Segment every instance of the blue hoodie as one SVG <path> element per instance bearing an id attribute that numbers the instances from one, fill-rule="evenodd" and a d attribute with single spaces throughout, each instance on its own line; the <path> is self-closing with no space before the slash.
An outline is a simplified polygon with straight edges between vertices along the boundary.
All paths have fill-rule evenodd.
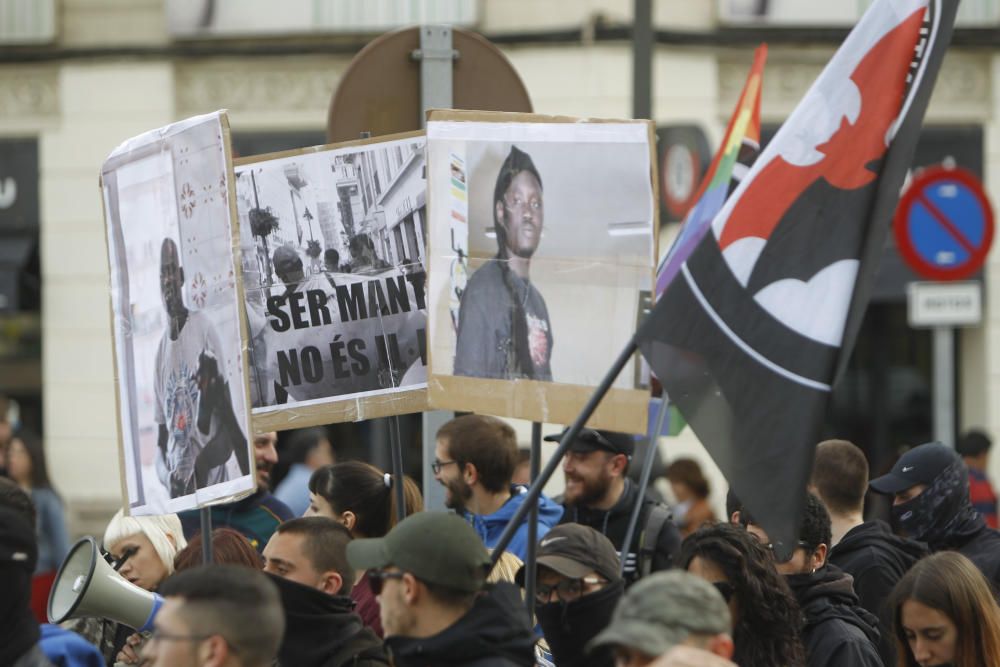
<path id="1" fill-rule="evenodd" d="M 512 486 L 510 499 L 494 513 L 487 515 L 477 515 L 466 513 L 466 518 L 477 532 L 487 548 L 492 549 L 498 541 L 509 522 L 523 501 L 528 489 L 521 485 Z M 543 495 L 539 495 L 537 539 L 541 540 L 546 533 L 558 523 L 563 513 L 563 507 Z M 526 559 L 528 529 L 527 518 L 519 527 L 506 550 L 522 560 Z"/>

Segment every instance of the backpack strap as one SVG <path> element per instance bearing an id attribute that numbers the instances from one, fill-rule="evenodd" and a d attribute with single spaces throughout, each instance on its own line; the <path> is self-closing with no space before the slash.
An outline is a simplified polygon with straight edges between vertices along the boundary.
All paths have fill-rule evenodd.
<path id="1" fill-rule="evenodd" d="M 644 577 L 652 572 L 652 565 L 660 535 L 664 526 L 673 517 L 670 509 L 662 503 L 654 502 L 648 512 L 645 527 L 640 540 L 637 568 L 637 577 Z"/>

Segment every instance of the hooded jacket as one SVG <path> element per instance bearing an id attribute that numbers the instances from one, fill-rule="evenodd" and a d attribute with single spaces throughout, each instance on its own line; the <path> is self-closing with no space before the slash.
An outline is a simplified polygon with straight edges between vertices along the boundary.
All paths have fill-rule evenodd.
<path id="1" fill-rule="evenodd" d="M 354 603 L 349 597 L 329 594 L 277 576 L 269 575 L 278 587 L 286 620 L 286 630 L 278 654 L 278 664 L 283 667 L 378 667 L 389 664 L 381 642 L 369 628 L 364 627 L 360 618 L 352 612 Z"/>
<path id="2" fill-rule="evenodd" d="M 889 595 L 896 584 L 917 560 L 928 554 L 928 549 L 924 544 L 893 534 L 888 524 L 882 521 L 869 521 L 852 528 L 829 553 L 827 561 L 853 577 L 853 588 L 859 599 L 860 606 L 878 617 L 881 637 L 878 646 L 879 653 L 885 665 L 896 665 L 895 643 L 891 632 L 893 612 L 888 603 Z"/>
<path id="3" fill-rule="evenodd" d="M 593 528 L 607 537 L 621 554 L 629 519 L 638 495 L 638 486 L 629 479 L 625 478 L 623 491 L 618 501 L 608 510 L 593 509 L 585 506 L 565 505 L 565 510 L 560 523 L 578 523 Z M 673 521 L 666 521 L 661 529 L 654 548 L 651 571 L 661 571 L 672 568 L 674 558 L 680 549 L 681 539 L 679 531 Z M 643 537 L 650 511 L 657 502 L 645 496 L 630 548 L 625 558 L 624 574 L 627 585 L 632 583 L 638 578 L 637 557 Z"/>
<path id="4" fill-rule="evenodd" d="M 466 517 L 478 534 L 487 548 L 492 549 L 498 541 L 504 530 L 522 503 L 528 488 L 519 484 L 511 487 L 511 496 L 496 512 L 486 515 L 476 515 L 466 512 Z M 556 525 L 563 513 L 562 507 L 543 495 L 539 495 L 537 539 L 542 539 L 549 529 Z M 527 519 L 518 528 L 506 550 L 523 561 L 526 559 L 528 540 L 528 525 Z"/>
<path id="5" fill-rule="evenodd" d="M 803 616 L 802 634 L 807 656 L 807 667 L 884 667 L 876 649 L 879 639 L 878 622 L 875 616 L 858 605 L 858 598 L 854 591 L 851 577 L 832 565 L 827 565 L 812 573 L 790 575 L 786 578 L 799 603 Z"/>
<path id="6" fill-rule="evenodd" d="M 395 667 L 532 667 L 534 663 L 534 640 L 519 589 L 508 583 L 499 583 L 477 598 L 472 608 L 454 624 L 437 634 L 427 638 L 393 636 L 386 639 L 386 646 L 390 653 Z"/>

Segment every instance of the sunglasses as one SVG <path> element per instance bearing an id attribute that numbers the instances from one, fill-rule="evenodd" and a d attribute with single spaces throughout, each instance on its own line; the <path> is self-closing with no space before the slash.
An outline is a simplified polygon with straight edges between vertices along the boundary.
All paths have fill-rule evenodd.
<path id="1" fill-rule="evenodd" d="M 388 579 L 394 579 L 401 580 L 405 573 L 401 571 L 392 572 L 384 570 L 372 570 L 365 573 L 374 596 L 380 596 L 384 581 Z"/>
<path id="2" fill-rule="evenodd" d="M 733 585 L 724 581 L 711 582 L 712 584 L 718 591 L 726 603 L 730 602 L 735 593 L 735 589 Z"/>
<path id="3" fill-rule="evenodd" d="M 803 541 L 798 541 L 795 548 L 789 550 L 785 556 L 778 556 L 779 552 L 784 550 L 784 544 L 780 542 L 765 543 L 761 545 L 768 550 L 776 563 L 784 564 L 790 562 L 794 556 L 794 553 L 797 548 L 802 548 L 811 553 L 810 545 Z"/>

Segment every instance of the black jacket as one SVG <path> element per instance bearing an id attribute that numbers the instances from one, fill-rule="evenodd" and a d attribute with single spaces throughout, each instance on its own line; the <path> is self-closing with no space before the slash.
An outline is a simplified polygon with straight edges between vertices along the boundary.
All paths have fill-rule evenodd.
<path id="1" fill-rule="evenodd" d="M 282 667 L 378 667 L 389 664 L 382 642 L 352 611 L 354 603 L 348 596 L 333 595 L 272 575 L 271 579 L 278 585 L 285 614 L 286 629 L 278 655 L 278 664 Z"/>
<path id="2" fill-rule="evenodd" d="M 894 535 L 888 524 L 882 521 L 869 521 L 851 529 L 829 553 L 827 561 L 853 577 L 853 588 L 859 599 L 860 606 L 878 617 L 880 637 L 878 649 L 884 665 L 896 665 L 896 654 L 892 628 L 892 610 L 888 602 L 891 591 L 902 576 L 918 560 L 929 553 L 927 547 L 922 543 Z"/>
<path id="3" fill-rule="evenodd" d="M 560 523 L 577 523 L 591 527 L 605 535 L 621 554 L 630 515 L 637 499 L 638 486 L 626 477 L 623 492 L 617 503 L 608 510 L 593 509 L 588 507 L 564 504 L 565 509 Z M 681 544 L 680 533 L 673 521 L 668 520 L 662 526 L 653 551 L 651 571 L 660 571 L 670 569 Z M 630 547 L 626 556 L 625 577 L 627 584 L 631 584 L 638 578 L 637 565 L 637 558 L 650 510 L 658 503 L 649 497 L 645 497 Z"/>
<path id="4" fill-rule="evenodd" d="M 980 570 L 992 585 L 995 591 L 1000 591 L 1000 532 L 990 528 L 983 523 L 980 527 L 967 537 L 957 538 L 955 542 L 947 547 L 960 553 L 970 559 Z"/>
<path id="5" fill-rule="evenodd" d="M 802 635 L 806 650 L 808 667 L 884 667 L 876 649 L 879 635 L 876 617 L 858 605 L 858 598 L 853 589 L 851 577 L 830 564 L 813 573 L 790 575 L 787 580 L 800 605 L 804 619 Z"/>
<path id="6" fill-rule="evenodd" d="M 455 623 L 436 635 L 426 638 L 414 638 L 397 636 L 387 637 L 386 643 L 395 667 L 532 667 L 534 663 L 534 641 L 526 610 L 518 588 L 508 583 L 499 583 L 479 597 L 471 609 Z"/>

